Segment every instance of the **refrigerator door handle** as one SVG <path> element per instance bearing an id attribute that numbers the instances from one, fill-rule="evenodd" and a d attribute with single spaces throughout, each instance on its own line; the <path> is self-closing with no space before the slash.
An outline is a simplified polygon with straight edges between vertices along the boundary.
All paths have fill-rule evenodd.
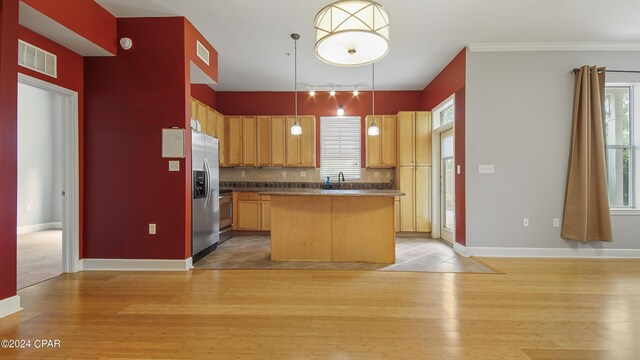
<path id="1" fill-rule="evenodd" d="M 205 201 L 205 207 L 206 209 L 208 205 L 211 198 L 211 186 L 210 181 L 211 183 L 210 174 L 210 168 L 207 159 L 204 159 L 205 179 L 205 190 L 206 194 Z"/>

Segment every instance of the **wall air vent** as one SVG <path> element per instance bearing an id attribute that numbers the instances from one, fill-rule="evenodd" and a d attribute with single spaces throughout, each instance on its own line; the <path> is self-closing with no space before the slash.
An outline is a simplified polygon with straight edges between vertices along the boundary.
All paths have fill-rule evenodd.
<path id="1" fill-rule="evenodd" d="M 32 45 L 22 40 L 18 40 L 18 65 L 28 68 L 35 71 L 52 77 L 57 78 L 57 56 Z"/>
<path id="2" fill-rule="evenodd" d="M 209 51 L 201 42 L 197 41 L 197 56 L 208 65 L 209 65 L 210 52 Z"/>

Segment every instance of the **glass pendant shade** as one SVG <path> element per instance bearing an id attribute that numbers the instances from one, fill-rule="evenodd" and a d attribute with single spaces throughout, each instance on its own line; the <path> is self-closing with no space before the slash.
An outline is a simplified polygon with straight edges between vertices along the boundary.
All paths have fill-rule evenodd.
<path id="1" fill-rule="evenodd" d="M 380 132 L 379 128 L 375 122 L 371 122 L 373 123 L 368 127 L 367 134 L 370 136 L 377 136 L 381 133 Z"/>
<path id="2" fill-rule="evenodd" d="M 320 10 L 315 19 L 316 39 L 315 48 L 316 54 L 319 59 L 331 65 L 352 67 L 364 65 L 372 63 L 382 58 L 388 53 L 390 45 L 389 38 L 389 16 L 385 9 L 379 4 L 371 1 L 359 0 L 346 0 L 333 3 Z"/>
<path id="3" fill-rule="evenodd" d="M 297 121 L 291 126 L 290 130 L 290 134 L 293 135 L 301 135 L 302 133 L 302 128 L 298 122 Z"/>

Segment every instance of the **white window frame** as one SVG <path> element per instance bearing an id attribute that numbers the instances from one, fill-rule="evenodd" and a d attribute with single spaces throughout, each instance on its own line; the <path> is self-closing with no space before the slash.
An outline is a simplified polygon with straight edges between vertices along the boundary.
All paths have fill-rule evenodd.
<path id="1" fill-rule="evenodd" d="M 639 174 L 640 166 L 640 129 L 638 126 L 640 122 L 640 82 L 606 82 L 605 87 L 631 87 L 631 100 L 630 137 L 631 142 L 630 147 L 632 152 L 631 157 L 631 179 L 630 190 L 632 198 L 630 207 L 611 208 L 611 215 L 627 216 L 630 215 L 640 216 L 640 195 L 637 190 L 640 190 L 640 178 Z M 622 148 L 619 146 L 611 146 L 607 145 L 606 148 Z"/>
<path id="2" fill-rule="evenodd" d="M 337 182 L 339 173 L 341 170 L 328 173 L 326 169 L 327 164 L 326 161 L 328 161 L 325 152 L 324 142 L 326 138 L 323 129 L 327 121 L 334 121 L 336 120 L 340 122 L 353 121 L 358 123 L 357 131 L 356 135 L 360 141 L 358 141 L 359 147 L 357 152 L 358 154 L 357 159 L 354 159 L 354 166 L 351 171 L 345 171 L 345 181 L 356 181 L 362 179 L 362 168 L 361 164 L 362 152 L 362 117 L 354 116 L 332 117 L 320 117 L 320 175 L 320 180 L 325 181 L 328 175 L 333 183 Z"/>
<path id="3" fill-rule="evenodd" d="M 453 94 L 432 110 L 432 125 L 435 130 L 441 127 L 455 122 L 455 94 Z M 442 112 L 452 106 L 453 106 L 454 118 L 452 122 L 445 124 L 441 124 L 440 120 Z"/>

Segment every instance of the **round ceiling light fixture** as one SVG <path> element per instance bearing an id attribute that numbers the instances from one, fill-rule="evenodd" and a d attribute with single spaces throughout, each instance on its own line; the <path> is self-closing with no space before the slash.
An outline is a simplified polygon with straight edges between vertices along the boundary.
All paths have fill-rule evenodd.
<path id="1" fill-rule="evenodd" d="M 320 10 L 315 18 L 316 39 L 315 50 L 317 57 L 326 63 L 337 66 L 353 67 L 370 64 L 381 59 L 388 53 L 390 45 L 389 38 L 389 16 L 385 9 L 379 3 L 363 0 L 346 0 L 333 3 Z"/>

